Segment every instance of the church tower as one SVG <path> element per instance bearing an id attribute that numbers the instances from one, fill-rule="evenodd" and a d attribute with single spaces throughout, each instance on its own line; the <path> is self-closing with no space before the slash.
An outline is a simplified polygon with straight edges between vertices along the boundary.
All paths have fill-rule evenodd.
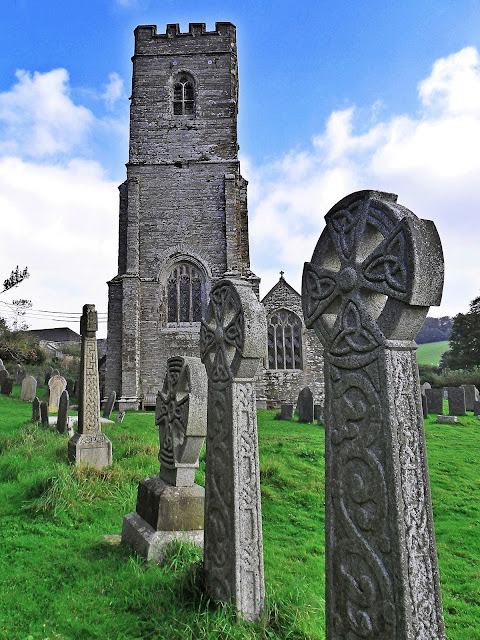
<path id="1" fill-rule="evenodd" d="M 166 34 L 158 34 L 155 26 L 136 27 L 130 118 L 129 157 L 126 180 L 120 187 L 119 242 L 118 273 L 109 283 L 106 393 L 116 390 L 120 410 L 135 409 L 144 395 L 156 393 L 163 383 L 166 360 L 173 355 L 199 355 L 200 320 L 205 311 L 211 286 L 226 273 L 236 273 L 249 278 L 258 294 L 258 279 L 249 271 L 249 257 L 246 182 L 240 174 L 237 137 L 238 75 L 235 25 L 220 21 L 210 33 L 202 22 L 190 24 L 188 33 L 181 33 L 178 24 L 167 24 Z"/>

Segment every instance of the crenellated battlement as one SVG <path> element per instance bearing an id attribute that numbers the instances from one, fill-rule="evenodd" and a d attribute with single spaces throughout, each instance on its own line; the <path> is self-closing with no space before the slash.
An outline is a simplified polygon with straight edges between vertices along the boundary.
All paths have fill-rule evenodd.
<path id="1" fill-rule="evenodd" d="M 212 39 L 212 46 L 215 46 L 215 40 L 220 47 L 225 42 L 234 43 L 236 38 L 236 26 L 229 22 L 215 22 L 215 31 L 206 31 L 206 23 L 189 23 L 189 27 L 188 32 L 180 32 L 180 24 L 167 24 L 165 33 L 157 33 L 157 25 L 138 25 L 134 31 L 135 37 L 135 55 L 148 54 L 150 48 L 159 49 L 157 48 L 171 47 L 178 38 L 181 42 L 181 46 L 185 47 L 189 38 L 194 46 L 194 39 L 199 37 Z"/>

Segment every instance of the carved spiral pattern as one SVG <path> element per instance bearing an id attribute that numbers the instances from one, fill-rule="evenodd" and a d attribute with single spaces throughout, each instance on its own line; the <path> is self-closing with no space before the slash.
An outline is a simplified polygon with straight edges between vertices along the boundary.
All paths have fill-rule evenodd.
<path id="1" fill-rule="evenodd" d="M 405 221 L 384 206 L 379 208 L 368 197 L 356 200 L 346 208 L 334 209 L 326 217 L 326 226 L 311 262 L 305 265 L 303 285 L 304 316 L 308 327 L 313 327 L 325 347 L 326 423 L 327 630 L 331 638 L 398 640 L 405 637 L 425 640 L 443 638 L 438 613 L 438 595 L 433 594 L 435 579 L 433 529 L 428 515 L 424 454 L 419 446 L 416 415 L 409 407 L 398 406 L 398 434 L 392 435 L 391 407 L 398 399 L 388 400 L 384 385 L 391 369 L 386 364 L 385 347 L 393 317 L 408 306 L 413 276 L 408 258 L 410 237 L 406 232 Z M 404 506 L 398 512 L 393 468 L 396 463 L 393 449 L 400 440 L 400 488 Z M 401 558 L 403 553 L 400 529 L 406 536 L 409 593 L 403 593 Z M 405 374 L 405 366 L 397 366 L 399 379 Z M 415 390 L 412 384 L 409 403 L 415 402 Z M 403 410 L 409 418 L 402 422 Z"/>

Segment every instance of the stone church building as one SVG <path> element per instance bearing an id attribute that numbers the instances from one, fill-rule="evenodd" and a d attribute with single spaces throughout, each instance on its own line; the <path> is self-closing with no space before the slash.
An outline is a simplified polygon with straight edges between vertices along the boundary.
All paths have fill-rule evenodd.
<path id="1" fill-rule="evenodd" d="M 129 155 L 126 180 L 120 187 L 118 273 L 109 283 L 107 354 L 105 392 L 116 390 L 120 410 L 138 408 L 144 395 L 156 393 L 163 383 L 167 359 L 173 355 L 199 355 L 200 321 L 208 303 L 210 289 L 216 281 L 228 274 L 248 278 L 258 296 L 259 279 L 250 269 L 248 231 L 247 184 L 241 175 L 237 144 L 238 74 L 235 25 L 218 21 L 215 31 L 207 32 L 203 23 L 190 24 L 188 33 L 181 33 L 177 24 L 167 25 L 166 33 L 158 34 L 155 26 L 136 27 L 131 101 Z M 323 365 L 318 354 L 320 346 L 312 331 L 305 328 L 299 295 L 282 277 L 263 300 L 268 318 L 264 366 L 258 375 L 257 394 L 259 407 L 276 407 L 282 402 L 295 402 L 299 390 L 306 385 L 311 387 L 316 401 L 323 403 Z"/>

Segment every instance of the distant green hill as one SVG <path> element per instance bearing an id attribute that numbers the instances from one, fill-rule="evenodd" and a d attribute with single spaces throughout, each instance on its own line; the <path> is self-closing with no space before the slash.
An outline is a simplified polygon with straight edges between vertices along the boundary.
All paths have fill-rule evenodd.
<path id="1" fill-rule="evenodd" d="M 420 344 L 417 351 L 418 364 L 422 364 L 438 366 L 442 355 L 449 347 L 449 341 L 441 341 L 432 343 Z"/>

